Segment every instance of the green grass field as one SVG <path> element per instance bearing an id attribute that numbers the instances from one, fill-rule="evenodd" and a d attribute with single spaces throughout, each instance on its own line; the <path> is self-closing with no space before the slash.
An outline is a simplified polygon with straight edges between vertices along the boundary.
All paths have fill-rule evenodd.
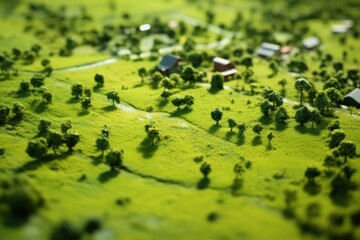
<path id="1" fill-rule="evenodd" d="M 19 71 L 7 79 L 0 80 L 0 104 L 12 107 L 14 103 L 21 103 L 25 108 L 24 117 L 19 121 L 11 111 L 0 128 L 0 239 L 80 239 L 76 234 L 81 232 L 81 239 L 310 239 L 360 239 L 360 233 L 360 160 L 359 154 L 360 110 L 335 108 L 334 116 L 323 118 L 320 124 L 299 126 L 294 117 L 299 105 L 300 93 L 293 87 L 298 77 L 289 73 L 285 61 L 280 62 L 278 75 L 270 77 L 269 61 L 246 52 L 253 60 L 253 71 L 257 86 L 253 95 L 244 79 L 224 81 L 225 88 L 216 92 L 209 90 L 212 73 L 211 57 L 226 54 L 232 61 L 240 62 L 239 58 L 231 53 L 236 46 L 245 50 L 259 40 L 246 35 L 245 26 L 248 21 L 261 30 L 268 21 L 270 26 L 274 21 L 263 16 L 266 11 L 285 12 L 291 1 L 274 1 L 270 7 L 263 1 L 213 1 L 157 0 L 144 2 L 130 1 L 55 1 L 50 5 L 41 0 L 21 0 L 0 2 L 1 13 L 0 56 L 13 58 L 12 48 L 18 48 L 23 53 L 37 43 L 42 47 L 32 64 L 23 64 L 22 60 L 15 61 L 13 67 Z M 130 39 L 110 27 L 106 30 L 113 38 L 105 45 L 92 45 L 81 42 L 81 30 L 103 31 L 103 26 L 135 26 L 152 21 L 156 17 L 165 22 L 172 20 L 183 21 L 188 30 L 186 34 L 177 33 L 174 45 L 183 44 L 189 37 L 199 44 L 212 42 L 227 37 L 214 33 L 210 28 L 223 24 L 228 32 L 241 34 L 232 38 L 230 44 L 221 49 L 192 50 L 209 56 L 198 69 L 208 74 L 204 82 L 190 85 L 184 81 L 171 90 L 172 95 L 166 100 L 160 96 L 164 89 L 162 85 L 154 86 L 150 75 L 141 80 L 138 74 L 138 68 L 152 69 L 160 62 L 161 54 L 134 60 L 112 54 L 114 46 L 131 45 Z M 303 58 L 310 69 L 301 75 L 310 81 L 319 92 L 323 89 L 324 81 L 316 80 L 312 73 L 319 70 L 321 58 L 327 53 L 344 64 L 344 72 L 352 68 L 358 69 L 359 39 L 349 33 L 344 44 L 340 44 L 340 36 L 331 35 L 331 25 L 349 17 L 355 22 L 354 31 L 359 30 L 354 0 L 342 5 L 326 6 L 320 17 L 298 22 L 309 27 L 304 37 L 315 35 L 321 38 L 322 57 L 314 51 L 301 53 L 293 58 Z M 40 136 L 38 126 L 42 118 L 51 121 L 50 129 L 60 132 L 61 124 L 71 119 L 72 129 L 79 133 L 80 141 L 71 152 L 64 144 L 55 153 L 51 148 L 43 158 L 31 158 L 26 152 L 29 141 Z M 44 12 L 27 21 L 28 3 L 45 3 L 55 16 L 62 5 L 67 6 L 64 21 L 82 13 L 81 6 L 86 6 L 86 11 L 92 18 L 91 22 L 74 20 L 74 30 L 61 35 L 56 26 L 50 28 L 45 24 L 55 20 Z M 334 155 L 329 147 L 330 135 L 327 124 L 338 119 L 346 140 L 356 144 L 357 153 L 345 163 L 342 156 Z M 264 98 L 262 93 L 267 86 L 284 96 L 284 106 L 291 117 L 283 124 L 276 123 L 274 113 L 264 117 L 259 106 Z M 29 82 L 33 75 L 44 68 L 41 64 L 42 59 L 49 59 L 54 70 L 43 84 L 52 95 L 52 104 L 47 104 L 31 84 L 27 94 L 18 90 L 22 80 Z M 84 112 L 81 105 L 82 98 L 76 99 L 71 94 L 72 85 L 79 83 L 92 91 L 90 108 Z M 25 217 L 15 211 L 22 203 L 26 207 L 31 200 L 25 192 L 41 194 L 42 204 Z M 206 10 L 211 10 L 215 13 L 214 25 L 209 25 L 206 33 L 192 36 L 193 19 L 206 25 Z M 111 170 L 105 159 L 111 149 L 124 150 L 121 169 Z M 108 126 L 110 147 L 102 153 L 95 145 L 104 125 Z M 183 97 L 191 94 L 195 100 L 191 107 L 178 110 L 170 101 L 176 96 Z M 298 17 L 325 6 L 322 0 L 311 7 L 305 3 L 292 7 Z M 160 133 L 160 140 L 153 144 L 145 131 L 145 124 L 155 123 Z M 59 56 L 59 51 L 66 43 L 66 38 L 73 38 L 77 43 L 70 56 Z M 246 125 L 244 136 L 239 136 L 237 128 L 231 132 L 227 121 L 230 117 Z M 94 218 L 100 222 L 102 226 L 92 232 L 84 230 L 88 220 Z M 229 29 L 238 11 L 242 14 L 243 22 L 239 29 Z M 320 172 L 313 181 L 304 175 L 308 167 L 316 167 Z M 106 95 L 111 90 L 118 91 L 120 103 L 113 105 Z M 224 113 L 218 125 L 211 118 L 210 114 L 217 107 Z M 95 74 L 102 74 L 106 80 L 103 87 L 96 87 Z M 208 177 L 204 177 L 200 168 L 205 161 L 212 168 Z M 55 235 L 55 229 L 65 220 L 71 225 Z M 251 128 L 259 122 L 264 126 L 261 134 L 254 133 Z M 333 156 L 333 166 L 324 166 L 326 156 Z M 338 16 L 327 16 L 339 7 L 350 12 L 341 11 Z M 325 68 L 332 77 L 336 72 L 329 62 Z M 282 79 L 288 80 L 283 89 L 277 82 Z M 314 109 L 305 93 L 305 100 L 310 110 Z M 240 174 L 234 171 L 234 166 L 241 166 Z M 274 138 L 269 142 L 267 136 L 272 131 Z M 237 65 L 241 75 L 246 67 Z M 28 181 L 17 185 L 17 178 Z M 25 26 L 33 27 L 28 32 L 24 31 Z M 176 51 L 183 57 L 187 52 Z M 347 57 L 343 58 L 343 51 L 347 51 Z M 343 182 L 334 180 L 341 177 Z"/>

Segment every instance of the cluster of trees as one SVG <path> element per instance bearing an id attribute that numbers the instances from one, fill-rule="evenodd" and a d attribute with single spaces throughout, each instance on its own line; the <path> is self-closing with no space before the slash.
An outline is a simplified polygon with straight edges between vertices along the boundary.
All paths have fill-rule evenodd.
<path id="1" fill-rule="evenodd" d="M 41 119 L 38 126 L 39 133 L 38 137 L 33 139 L 29 141 L 26 151 L 30 157 L 32 157 L 38 160 L 42 160 L 47 153 L 49 147 L 54 151 L 55 155 L 58 150 L 63 144 L 66 145 L 69 151 L 73 151 L 72 150 L 80 140 L 80 135 L 75 130 L 70 130 L 72 126 L 70 119 L 61 125 L 61 133 L 57 131 L 49 129 L 51 125 L 50 121 L 45 119 Z"/>
<path id="2" fill-rule="evenodd" d="M 110 132 L 109 128 L 105 125 L 101 128 L 101 134 L 96 140 L 96 147 L 102 152 L 102 156 L 104 155 L 104 151 L 110 147 L 109 139 L 110 133 Z"/>
<path id="3" fill-rule="evenodd" d="M 11 112 L 14 113 L 13 119 L 21 120 L 24 117 L 25 113 L 25 108 L 22 104 L 18 103 L 14 103 L 11 109 Z M 10 115 L 10 107 L 4 104 L 0 104 L 0 125 L 3 125 L 7 123 L 9 115 Z"/>
<path id="4" fill-rule="evenodd" d="M 194 97 L 191 95 L 185 95 L 184 97 L 180 97 L 178 96 L 174 97 L 171 101 L 172 104 L 177 107 L 177 110 L 180 110 L 180 108 L 183 104 L 184 105 L 188 108 L 192 108 L 191 107 L 194 103 Z"/>
<path id="5" fill-rule="evenodd" d="M 283 103 L 283 99 L 277 92 L 272 90 L 268 88 L 267 87 L 264 91 L 264 97 L 265 99 L 260 103 L 260 107 L 261 111 L 265 116 L 269 116 L 270 112 L 272 111 L 276 111 L 278 107 L 280 107 Z"/>

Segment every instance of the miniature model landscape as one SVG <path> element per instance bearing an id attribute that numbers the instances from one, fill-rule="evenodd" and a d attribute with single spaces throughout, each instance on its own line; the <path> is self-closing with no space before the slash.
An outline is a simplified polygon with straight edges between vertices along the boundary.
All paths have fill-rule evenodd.
<path id="1" fill-rule="evenodd" d="M 184 0 L 120 1 L 74 1 L 10 0 L 0 2 L 0 163 L 0 239 L 310 239 L 360 239 L 360 113 L 359 30 L 359 1 L 254 1 L 236 0 L 188 1 Z"/>

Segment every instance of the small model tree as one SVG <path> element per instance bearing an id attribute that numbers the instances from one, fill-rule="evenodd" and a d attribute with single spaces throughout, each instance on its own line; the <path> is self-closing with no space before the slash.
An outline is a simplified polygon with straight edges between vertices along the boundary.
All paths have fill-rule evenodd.
<path id="1" fill-rule="evenodd" d="M 185 98 L 184 96 L 183 101 L 187 108 L 191 108 L 191 107 L 194 103 L 194 97 L 191 95 L 185 95 Z"/>
<path id="2" fill-rule="evenodd" d="M 330 137 L 329 147 L 331 148 L 335 148 L 339 146 L 342 140 L 344 140 L 346 135 L 345 134 L 342 130 L 337 129 L 333 131 L 332 130 Z"/>
<path id="3" fill-rule="evenodd" d="M 153 74 L 152 72 L 151 78 L 154 86 L 157 87 L 161 81 L 162 81 L 164 77 L 163 76 L 160 72 L 156 71 Z"/>
<path id="4" fill-rule="evenodd" d="M 356 156 L 356 146 L 353 142 L 349 141 L 342 141 L 340 144 L 339 148 L 338 148 L 340 155 L 344 157 L 344 161 L 346 164 L 347 160 L 347 156 L 348 157 L 352 158 Z"/>
<path id="5" fill-rule="evenodd" d="M 68 130 L 65 135 L 64 138 L 65 143 L 69 150 L 70 151 L 74 150 L 73 149 L 80 140 L 80 136 L 77 131 Z"/>
<path id="6" fill-rule="evenodd" d="M 71 120 L 67 120 L 66 122 L 61 124 L 61 132 L 64 134 L 66 134 L 68 130 L 72 128 L 72 125 Z"/>
<path id="7" fill-rule="evenodd" d="M 333 121 L 329 122 L 328 126 L 328 130 L 331 132 L 337 129 L 340 129 L 340 122 L 337 120 L 331 120 Z"/>
<path id="8" fill-rule="evenodd" d="M 80 98 L 78 97 L 83 95 L 83 85 L 81 83 L 77 83 L 73 85 L 72 84 L 71 90 L 71 94 L 77 99 L 78 99 Z"/>
<path id="9" fill-rule="evenodd" d="M 26 151 L 29 156 L 34 158 L 38 160 L 41 160 L 46 154 L 48 149 L 47 148 L 47 143 L 45 139 L 43 138 L 37 138 L 29 141 Z"/>
<path id="10" fill-rule="evenodd" d="M 146 77 L 148 73 L 146 69 L 143 67 L 142 67 L 138 69 L 138 74 L 141 79 L 142 84 L 144 82 L 144 78 Z"/>
<path id="11" fill-rule="evenodd" d="M 301 126 L 302 126 L 309 121 L 311 116 L 311 112 L 309 110 L 306 106 L 303 106 L 298 109 L 297 110 L 295 115 L 295 119 L 300 125 Z"/>
<path id="12" fill-rule="evenodd" d="M 34 74 L 32 78 L 30 80 L 31 85 L 36 88 L 38 88 L 44 85 L 45 75 L 41 74 Z"/>
<path id="13" fill-rule="evenodd" d="M 184 81 L 189 82 L 190 86 L 193 82 L 194 84 L 196 71 L 192 66 L 188 65 L 184 67 L 181 72 L 181 76 Z"/>
<path id="14" fill-rule="evenodd" d="M 2 125 L 6 123 L 6 119 L 10 112 L 10 108 L 7 106 L 3 104 L 0 104 L 0 125 Z"/>
<path id="15" fill-rule="evenodd" d="M 101 129 L 101 134 L 106 137 L 109 138 L 110 133 L 110 129 L 106 126 L 108 125 L 104 125 Z"/>
<path id="16" fill-rule="evenodd" d="M 111 170 L 120 169 L 121 169 L 123 161 L 123 150 L 119 151 L 120 150 L 111 150 L 106 156 L 106 163 L 110 166 Z"/>
<path id="17" fill-rule="evenodd" d="M 240 65 L 242 65 L 246 67 L 246 69 L 247 69 L 253 66 L 252 58 L 250 57 L 245 57 L 241 60 Z"/>
<path id="18" fill-rule="evenodd" d="M 290 118 L 290 116 L 288 114 L 288 113 L 285 107 L 281 106 L 275 111 L 275 119 L 277 123 L 286 123 L 284 122 Z"/>
<path id="19" fill-rule="evenodd" d="M 318 125 L 322 122 L 322 117 L 320 113 L 317 109 L 314 109 L 314 110 L 310 112 L 310 120 L 312 123 L 312 129 L 314 124 L 314 123 Z"/>
<path id="20" fill-rule="evenodd" d="M 180 110 L 180 106 L 184 104 L 184 99 L 180 97 L 174 97 L 171 101 L 173 105 L 177 107 L 177 110 Z"/>
<path id="21" fill-rule="evenodd" d="M 59 132 L 55 131 L 49 131 L 49 133 L 47 137 L 47 141 L 48 147 L 53 149 L 54 153 L 56 154 L 58 149 L 62 144 L 64 141 L 63 137 Z"/>
<path id="22" fill-rule="evenodd" d="M 219 122 L 222 118 L 223 112 L 219 110 L 219 108 L 214 109 L 216 110 L 211 111 L 211 117 L 215 122 L 216 120 L 216 124 L 217 126 Z"/>
<path id="23" fill-rule="evenodd" d="M 239 136 L 243 136 L 244 133 L 246 129 L 246 125 L 243 123 L 238 123 L 237 125 Z"/>
<path id="24" fill-rule="evenodd" d="M 23 81 L 20 82 L 20 91 L 23 92 L 28 92 L 30 88 L 30 86 L 29 82 L 23 80 Z"/>
<path id="25" fill-rule="evenodd" d="M 272 109 L 272 110 L 276 110 L 275 109 L 283 104 L 283 99 L 276 91 L 272 91 L 272 92 L 268 94 L 267 98 L 272 104 L 273 102 Z"/>
<path id="26" fill-rule="evenodd" d="M 160 142 L 160 132 L 158 128 L 153 124 L 152 123 L 150 124 L 145 125 L 145 132 L 146 132 L 149 139 L 151 140 L 152 144 L 156 144 L 159 140 Z"/>
<path id="27" fill-rule="evenodd" d="M 231 133 L 233 129 L 233 128 L 237 126 L 237 123 L 234 119 L 230 118 L 228 120 L 228 125 L 230 129 Z"/>
<path id="28" fill-rule="evenodd" d="M 257 123 L 259 124 L 255 124 L 252 128 L 253 132 L 257 134 L 258 135 L 260 135 L 263 129 L 263 127 L 261 123 Z"/>
<path id="29" fill-rule="evenodd" d="M 81 106 L 83 111 L 87 111 L 92 105 L 91 104 L 91 99 L 88 97 L 84 97 L 86 98 L 83 98 L 81 102 Z"/>
<path id="30" fill-rule="evenodd" d="M 300 90 L 300 106 L 304 105 L 303 104 L 303 93 L 304 89 L 306 91 L 310 90 L 311 86 L 309 82 L 304 78 L 300 77 L 302 78 L 298 78 L 295 83 L 295 87 L 299 92 Z"/>
<path id="31" fill-rule="evenodd" d="M 100 150 L 101 150 L 103 156 L 105 150 L 109 148 L 110 144 L 109 146 L 109 141 L 108 137 L 107 137 L 103 135 L 99 137 L 98 137 L 96 141 L 96 147 Z"/>
<path id="32" fill-rule="evenodd" d="M 268 141 L 268 145 L 271 145 L 271 142 L 274 137 L 274 135 L 272 131 L 270 131 L 267 136 Z"/>
<path id="33" fill-rule="evenodd" d="M 91 98 L 92 94 L 92 92 L 90 88 L 85 88 L 84 91 L 84 95 L 87 97 Z"/>
<path id="34" fill-rule="evenodd" d="M 167 98 L 171 96 L 171 93 L 166 87 L 161 94 L 160 96 L 166 100 L 169 99 Z"/>
<path id="35" fill-rule="evenodd" d="M 15 114 L 15 118 L 20 119 L 22 119 L 25 113 L 25 108 L 22 104 L 18 103 L 14 103 L 12 108 L 12 112 Z"/>
<path id="36" fill-rule="evenodd" d="M 172 89 L 176 86 L 176 82 L 167 77 L 164 77 L 162 80 L 162 86 L 166 89 Z"/>
<path id="37" fill-rule="evenodd" d="M 105 95 L 107 95 L 107 99 L 109 100 L 113 100 L 112 101 L 113 106 L 115 106 L 115 103 L 119 104 L 120 102 L 120 97 L 118 96 L 118 92 L 114 91 L 110 91 Z"/>
<path id="38" fill-rule="evenodd" d="M 95 86 L 99 87 L 103 87 L 104 85 L 104 76 L 100 74 L 95 74 L 94 79 L 97 85 Z"/>
<path id="39" fill-rule="evenodd" d="M 211 90 L 219 90 L 223 89 L 224 76 L 220 73 L 216 72 L 218 73 L 214 73 L 211 79 Z"/>
<path id="40" fill-rule="evenodd" d="M 211 170 L 211 165 L 206 162 L 202 162 L 204 163 L 200 166 L 200 172 L 203 174 L 204 178 L 208 178 L 208 176 L 210 173 L 212 169 Z"/>
<path id="41" fill-rule="evenodd" d="M 314 105 L 320 112 L 323 117 L 325 114 L 325 109 L 327 113 L 329 112 L 328 110 L 331 105 L 331 102 L 329 98 L 326 93 L 327 92 L 321 91 L 319 92 L 318 92 L 314 100 Z"/>
<path id="42" fill-rule="evenodd" d="M 51 124 L 51 121 L 43 119 L 41 119 L 38 126 L 39 134 L 44 135 L 46 135 L 48 132 L 49 128 Z"/>
<path id="43" fill-rule="evenodd" d="M 261 112 L 265 115 L 263 116 L 269 116 L 270 111 L 272 108 L 272 107 L 269 101 L 267 100 L 265 100 L 261 102 L 260 105 Z"/>
<path id="44" fill-rule="evenodd" d="M 51 93 L 47 91 L 43 91 L 42 95 L 43 101 L 43 102 L 47 104 L 51 104 L 52 102 L 52 97 L 53 97 L 52 93 Z"/>

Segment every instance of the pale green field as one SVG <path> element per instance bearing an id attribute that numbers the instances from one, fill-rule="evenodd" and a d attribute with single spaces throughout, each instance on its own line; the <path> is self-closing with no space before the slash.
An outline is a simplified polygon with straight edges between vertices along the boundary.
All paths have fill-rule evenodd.
<path id="1" fill-rule="evenodd" d="M 209 92 L 209 86 L 182 87 L 173 89 L 174 94 L 168 102 L 160 98 L 163 87 L 153 88 L 148 78 L 143 84 L 136 71 L 141 67 L 151 69 L 159 62 L 146 59 L 135 61 L 119 58 L 117 62 L 100 66 L 91 66 L 81 69 L 66 69 L 112 58 L 106 53 L 100 53 L 91 48 L 79 49 L 70 57 L 47 56 L 59 42 L 45 44 L 42 57 L 49 57 L 55 72 L 45 80 L 45 86 L 53 95 L 53 104 L 43 105 L 41 96 L 34 95 L 20 96 L 16 93 L 22 80 L 30 80 L 32 72 L 41 70 L 40 59 L 27 66 L 17 65 L 21 70 L 18 76 L 0 82 L 1 103 L 9 106 L 18 101 L 26 107 L 24 120 L 0 126 L 0 146 L 5 152 L 0 158 L 0 177 L 11 179 L 15 176 L 26 177 L 45 199 L 45 205 L 25 223 L 17 224 L 9 220 L 5 214 L 0 214 L 0 235 L 5 239 L 48 239 L 54 227 L 64 220 L 71 222 L 75 227 L 82 228 L 89 217 L 98 217 L 103 227 L 92 235 L 82 234 L 84 239 L 327 239 L 334 235 L 352 232 L 353 239 L 360 239 L 360 228 L 352 224 L 349 216 L 353 212 L 360 209 L 360 190 L 352 191 L 347 206 L 336 204 L 330 199 L 331 181 L 341 169 L 333 168 L 334 175 L 328 176 L 322 162 L 330 150 L 328 146 L 329 134 L 327 126 L 332 119 L 338 119 L 348 141 L 353 141 L 359 149 L 360 120 L 358 115 L 350 115 L 348 111 L 337 109 L 335 118 L 325 118 L 320 125 L 299 127 L 294 118 L 295 113 L 294 104 L 283 103 L 291 117 L 287 124 L 278 126 L 273 119 L 263 118 L 258 105 L 263 98 L 260 94 L 252 95 L 232 90 L 237 84 L 236 80 L 224 83 L 231 88 L 214 93 Z M 75 9 L 85 3 L 93 10 L 97 24 L 122 22 L 116 16 L 129 11 L 134 17 L 130 20 L 136 23 L 150 16 L 164 15 L 164 19 L 171 19 L 171 13 L 176 12 L 205 21 L 204 11 L 211 6 L 221 19 L 215 19 L 215 23 L 230 23 L 236 13 L 226 14 L 230 10 L 242 10 L 246 19 L 251 18 L 250 9 L 261 6 L 260 2 L 243 1 L 237 6 L 237 0 L 214 5 L 198 1 L 195 5 L 185 1 L 170 1 L 160 0 L 143 2 L 129 1 L 118 1 L 114 12 L 105 4 L 100 1 L 54 1 L 52 8 L 65 4 Z M 49 149 L 47 161 L 32 160 L 25 152 L 28 142 L 38 134 L 37 125 L 42 118 L 52 121 L 51 129 L 60 131 L 60 125 L 70 118 L 74 129 L 79 132 L 81 140 L 71 154 L 62 146 L 57 156 Z M 287 78 L 286 98 L 298 102 L 299 94 L 294 87 L 295 79 L 283 67 L 275 78 L 267 78 L 270 73 L 267 61 L 254 57 L 254 71 L 259 85 L 258 92 L 262 92 L 262 87 L 268 86 L 280 92 L 281 86 L 276 82 L 283 78 Z M 0 34 L 0 50 L 21 46 L 26 49 L 39 40 L 21 33 L 23 21 L 19 16 L 0 21 L 0 26 L 10 30 Z M 124 150 L 124 165 L 126 169 L 118 172 L 110 171 L 95 144 L 103 125 L 110 127 L 110 147 Z M 91 98 L 93 106 L 86 112 L 82 112 L 80 102 L 71 97 L 71 85 L 79 82 L 91 89 L 95 86 L 94 76 L 97 72 L 105 76 L 105 86 L 94 92 Z M 310 25 L 313 31 L 320 29 L 322 38 L 327 39 L 325 47 L 336 59 L 341 57 L 338 40 L 334 38 L 325 29 L 332 24 L 315 21 Z M 304 190 L 307 182 L 304 173 L 308 166 L 318 167 L 323 173 L 315 180 L 320 186 L 321 192 L 312 195 Z M 152 121 L 160 128 L 161 140 L 154 146 L 147 144 L 144 126 Z M 173 96 L 184 96 L 188 94 L 195 96 L 195 103 L 191 108 L 177 111 L 170 101 Z M 194 161 L 199 155 L 211 165 L 210 184 L 204 189 L 199 189 L 198 185 L 204 177 L 199 170 L 201 164 Z M 297 218 L 286 218 L 283 213 L 286 208 L 284 190 L 294 190 L 297 194 L 294 210 Z M 232 195 L 231 188 L 235 175 L 233 169 L 236 162 L 244 167 L 243 184 L 237 197 Z M 349 57 L 345 65 L 346 69 L 359 66 L 353 60 L 360 50 L 358 40 L 352 38 L 348 41 Z M 231 134 L 227 122 L 228 117 L 245 123 L 247 127 L 243 138 L 238 138 L 235 130 Z M 360 156 L 348 160 L 348 165 L 357 170 L 352 177 L 352 182 L 360 184 Z M 105 94 L 110 90 L 118 90 L 122 103 L 112 107 Z M 300 224 L 309 222 L 322 231 L 320 235 L 307 233 L 300 228 Z M 312 202 L 320 205 L 319 216 L 310 219 L 307 215 L 307 208 Z M 217 107 L 223 111 L 223 117 L 217 127 L 209 113 Z M 345 219 L 343 225 L 334 227 L 328 218 L 333 214 L 343 215 Z M 310 70 L 304 76 L 311 79 L 311 71 L 317 69 L 319 62 L 307 55 Z M 258 138 L 250 128 L 260 121 L 265 127 Z M 269 146 L 266 136 L 271 130 L 275 135 Z M 120 206 L 116 201 L 125 198 L 131 199 L 129 203 Z M 0 201 L 0 213 L 6 213 L 6 206 Z M 210 80 L 211 68 L 203 67 Z M 321 90 L 323 83 L 316 82 L 316 87 Z M 16 16 L 26 9 L 20 6 Z M 260 21 L 261 16 L 255 15 L 256 21 Z M 244 86 L 244 81 L 240 80 L 240 87 Z M 249 86 L 245 84 L 245 90 L 250 91 Z"/>

